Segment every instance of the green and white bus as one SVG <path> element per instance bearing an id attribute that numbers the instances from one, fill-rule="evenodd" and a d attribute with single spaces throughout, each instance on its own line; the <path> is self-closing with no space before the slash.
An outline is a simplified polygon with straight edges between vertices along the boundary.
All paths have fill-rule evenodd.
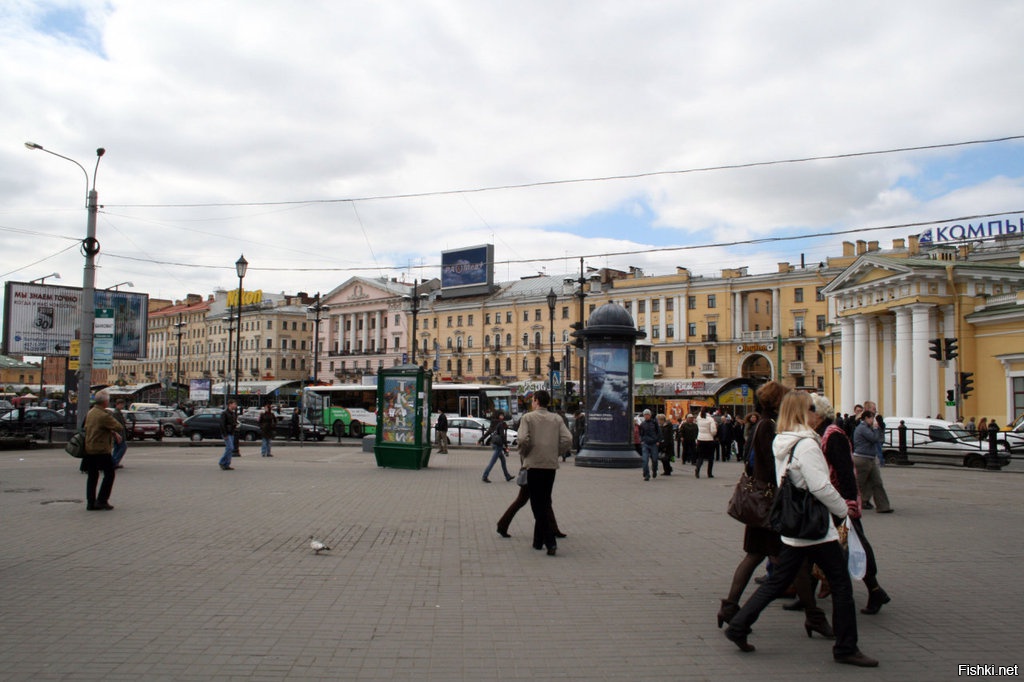
<path id="1" fill-rule="evenodd" d="M 304 389 L 304 404 L 308 418 L 316 424 L 321 424 L 336 436 L 360 437 L 376 433 L 376 385 L 350 384 L 348 385 L 311 386 Z"/>

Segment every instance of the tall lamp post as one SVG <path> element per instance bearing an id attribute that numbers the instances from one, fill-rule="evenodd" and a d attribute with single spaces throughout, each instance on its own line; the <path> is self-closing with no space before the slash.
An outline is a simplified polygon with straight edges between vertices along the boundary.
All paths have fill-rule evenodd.
<path id="1" fill-rule="evenodd" d="M 43 283 L 44 285 L 46 279 L 50 278 L 57 279 L 61 279 L 60 273 L 54 272 L 45 276 L 30 280 L 29 284 L 36 283 Z"/>
<path id="2" fill-rule="evenodd" d="M 105 152 L 105 148 L 97 148 L 96 153 L 97 159 L 91 181 L 85 168 L 75 160 L 44 148 L 40 145 L 33 142 L 25 142 L 25 147 L 31 150 L 39 150 L 73 163 L 82 170 L 86 181 L 87 234 L 82 243 L 81 249 L 85 258 L 81 307 L 81 318 L 79 376 L 76 417 L 76 427 L 81 429 L 88 411 L 91 394 L 91 378 L 93 363 L 93 349 L 95 314 L 95 257 L 100 249 L 96 236 L 96 218 L 98 210 L 98 196 L 95 186 L 99 162 Z"/>
<path id="3" fill-rule="evenodd" d="M 234 312 L 228 309 L 227 321 L 228 341 L 226 351 L 226 360 L 225 371 L 223 375 L 224 389 L 223 387 L 224 399 L 224 408 L 226 409 L 228 400 L 231 374 L 231 360 L 232 338 L 235 328 Z"/>
<path id="4" fill-rule="evenodd" d="M 243 280 L 247 270 L 248 263 L 242 254 L 235 264 L 236 271 L 239 281 L 238 294 L 237 317 L 236 351 L 235 364 L 235 380 L 234 393 L 237 399 L 239 394 L 240 356 L 242 324 L 242 306 Z"/>
<path id="5" fill-rule="evenodd" d="M 553 351 L 554 335 L 553 326 L 554 312 L 557 300 L 557 296 L 552 287 L 546 297 L 549 313 L 549 338 L 548 389 L 553 398 L 554 392 L 554 369 L 555 365 Z"/>
<path id="6" fill-rule="evenodd" d="M 312 319 L 314 322 L 314 331 L 313 380 L 314 384 L 318 382 L 319 348 L 319 331 L 322 315 L 330 310 L 330 306 L 322 304 L 320 291 L 316 293 L 314 303 L 307 308 L 307 319 Z"/>
<path id="7" fill-rule="evenodd" d="M 186 326 L 183 320 L 183 314 L 179 313 L 178 318 L 178 322 L 174 324 L 177 337 L 177 353 L 176 376 L 175 387 L 176 385 L 176 403 L 180 406 L 181 367 L 181 352 L 183 329 Z"/>
<path id="8" fill-rule="evenodd" d="M 420 307 L 420 295 L 418 291 L 418 286 L 419 280 L 415 279 L 411 295 L 405 295 L 410 302 L 410 310 L 412 318 L 412 327 L 409 331 L 409 339 L 407 343 L 410 353 L 410 364 L 416 364 L 416 355 L 417 337 L 416 339 L 418 312 Z"/>

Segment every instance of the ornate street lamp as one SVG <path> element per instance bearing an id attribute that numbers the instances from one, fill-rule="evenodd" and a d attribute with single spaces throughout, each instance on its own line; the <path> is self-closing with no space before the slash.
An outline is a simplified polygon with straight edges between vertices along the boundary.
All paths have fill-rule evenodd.
<path id="1" fill-rule="evenodd" d="M 549 324 L 550 322 L 549 337 L 548 389 L 553 401 L 554 391 L 554 369 L 555 365 L 553 351 L 554 335 L 553 326 L 554 312 L 557 300 L 557 296 L 552 287 L 546 297 L 549 313 Z"/>
<path id="2" fill-rule="evenodd" d="M 178 314 L 178 322 L 173 325 L 175 327 L 177 338 L 177 353 L 176 376 L 176 390 L 175 394 L 177 406 L 180 406 L 181 370 L 181 353 L 183 329 L 186 326 L 184 322 L 182 313 Z"/>
<path id="3" fill-rule="evenodd" d="M 236 351 L 235 364 L 235 392 L 236 400 L 239 396 L 240 355 L 242 324 L 242 308 L 243 280 L 247 270 L 248 263 L 242 254 L 235 264 L 236 271 L 239 281 L 238 294 L 237 317 Z"/>
<path id="4" fill-rule="evenodd" d="M 416 364 L 417 337 L 416 339 L 418 312 L 420 308 L 420 302 L 423 297 L 418 291 L 418 286 L 419 280 L 416 279 L 413 286 L 412 293 L 403 296 L 409 303 L 409 308 L 412 318 L 412 327 L 409 331 L 409 337 L 407 344 L 410 351 L 410 364 Z"/>
<path id="5" fill-rule="evenodd" d="M 45 280 L 49 278 L 57 279 L 61 279 L 60 273 L 54 272 L 45 276 L 30 280 L 29 284 L 36 283 L 45 283 Z"/>
<path id="6" fill-rule="evenodd" d="M 315 385 L 318 381 L 319 349 L 319 331 L 322 315 L 330 310 L 330 306 L 321 303 L 321 293 L 317 292 L 314 303 L 307 308 L 307 319 L 312 319 L 314 322 L 314 343 L 313 348 L 314 352 L 313 359 L 313 381 Z"/>
<path id="7" fill-rule="evenodd" d="M 89 406 L 91 395 L 91 378 L 93 363 L 93 350 L 95 315 L 95 257 L 100 249 L 96 236 L 96 218 L 98 210 L 98 195 L 95 188 L 97 171 L 100 160 L 105 153 L 105 148 L 96 149 L 97 159 L 91 181 L 85 168 L 75 160 L 44 148 L 40 145 L 33 142 L 25 142 L 25 147 L 31 150 L 39 150 L 73 163 L 82 170 L 86 181 L 87 235 L 83 241 L 81 249 L 85 257 L 81 310 L 79 377 L 76 418 L 76 428 L 82 428 Z"/>

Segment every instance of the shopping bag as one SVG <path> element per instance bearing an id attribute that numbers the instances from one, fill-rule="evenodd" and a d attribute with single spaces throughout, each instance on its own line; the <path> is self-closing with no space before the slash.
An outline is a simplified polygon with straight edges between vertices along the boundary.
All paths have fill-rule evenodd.
<path id="1" fill-rule="evenodd" d="M 866 553 L 855 529 L 847 518 L 844 522 L 848 528 L 848 567 L 851 577 L 855 579 L 862 580 L 866 574 L 867 562 Z"/>

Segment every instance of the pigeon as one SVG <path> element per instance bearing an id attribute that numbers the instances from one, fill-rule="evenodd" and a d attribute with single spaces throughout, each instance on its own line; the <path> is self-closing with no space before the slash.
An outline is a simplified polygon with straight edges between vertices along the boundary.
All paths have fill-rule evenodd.
<path id="1" fill-rule="evenodd" d="M 316 539 L 312 536 L 310 536 L 310 546 L 314 553 L 318 555 L 322 551 L 329 551 L 332 549 L 321 541 Z"/>

